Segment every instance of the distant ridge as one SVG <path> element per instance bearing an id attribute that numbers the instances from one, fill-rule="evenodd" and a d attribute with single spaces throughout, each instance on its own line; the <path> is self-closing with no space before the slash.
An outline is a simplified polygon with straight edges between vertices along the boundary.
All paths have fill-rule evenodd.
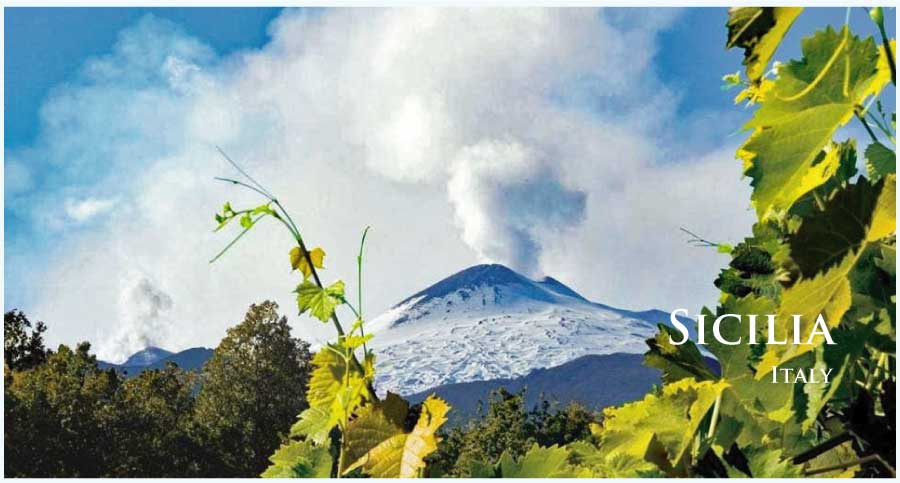
<path id="1" fill-rule="evenodd" d="M 502 387 L 514 394 L 525 389 L 526 405 L 529 410 L 544 400 L 563 407 L 571 402 L 578 402 L 592 410 L 601 410 L 607 407 L 616 406 L 642 398 L 647 394 L 654 384 L 661 384 L 661 371 L 643 364 L 643 356 L 638 354 L 615 353 L 611 354 L 583 356 L 558 366 L 546 369 L 536 369 L 522 377 L 448 384 L 433 388 L 408 396 L 412 402 L 421 402 L 429 395 L 434 394 L 446 400 L 454 408 L 450 415 L 450 424 L 457 425 L 477 416 L 479 403 L 485 408 L 491 391 Z M 716 371 L 719 364 L 714 360 L 707 358 L 707 363 Z"/>
<path id="2" fill-rule="evenodd" d="M 642 364 L 643 356 L 639 354 L 614 353 L 602 355 L 586 355 L 552 368 L 534 370 L 527 375 L 516 378 L 506 378 L 441 385 L 409 396 L 411 402 L 421 402 L 431 393 L 446 400 L 453 408 L 451 415 L 451 424 L 460 424 L 476 416 L 479 402 L 486 406 L 490 392 L 502 387 L 514 394 L 526 388 L 526 405 L 529 410 L 544 399 L 562 406 L 574 401 L 580 402 L 591 410 L 597 410 L 642 398 L 656 384 L 661 384 L 661 371 Z"/>
<path id="3" fill-rule="evenodd" d="M 150 346 L 130 356 L 121 366 L 147 366 L 173 355 L 174 353 L 154 346 Z"/>
<path id="4" fill-rule="evenodd" d="M 98 361 L 99 367 L 103 369 L 114 369 L 130 378 L 138 375 L 145 370 L 162 369 L 170 362 L 185 370 L 199 371 L 214 352 L 212 348 L 198 347 L 188 349 L 175 353 L 154 347 L 149 347 L 136 353 L 127 359 L 125 363 L 119 364 Z"/>

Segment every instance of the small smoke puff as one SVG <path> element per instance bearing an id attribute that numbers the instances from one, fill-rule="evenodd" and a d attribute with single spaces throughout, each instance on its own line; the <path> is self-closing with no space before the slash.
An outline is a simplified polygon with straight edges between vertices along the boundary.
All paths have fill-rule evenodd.
<path id="1" fill-rule="evenodd" d="M 119 298 L 119 308 L 121 324 L 119 330 L 113 338 L 113 343 L 103 345 L 112 349 L 111 359 L 121 361 L 131 354 L 147 347 L 164 343 L 171 327 L 168 322 L 166 315 L 173 308 L 173 301 L 171 297 L 147 278 L 142 276 L 137 276 L 125 282 Z"/>
<path id="2" fill-rule="evenodd" d="M 452 172 L 447 186 L 449 198 L 455 209 L 456 221 L 462 229 L 462 238 L 471 247 L 476 250 L 483 261 L 507 263 L 515 269 L 530 274 L 537 272 L 540 249 L 540 234 L 547 230 L 557 230 L 579 223 L 584 217 L 585 193 L 568 189 L 561 182 L 549 163 L 542 159 L 536 150 L 517 142 L 487 140 L 462 150 L 452 164 Z"/>

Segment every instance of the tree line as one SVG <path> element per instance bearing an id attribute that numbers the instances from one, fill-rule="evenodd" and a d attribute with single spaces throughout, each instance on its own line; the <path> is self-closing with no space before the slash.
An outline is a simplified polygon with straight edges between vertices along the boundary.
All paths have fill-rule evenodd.
<path id="1" fill-rule="evenodd" d="M 269 457 L 287 438 L 292 422 L 308 405 L 305 396 L 311 369 L 310 344 L 291 335 L 289 326 L 273 301 L 251 306 L 242 322 L 231 328 L 200 372 L 185 371 L 172 364 L 162 369 L 149 369 L 130 379 L 112 369 L 101 369 L 87 342 L 51 350 L 44 346 L 45 323 L 31 321 L 20 311 L 5 312 L 4 321 L 4 475 L 10 477 L 257 477 L 270 465 Z M 470 476 L 470 466 L 487 455 L 494 459 L 506 451 L 518 456 L 534 443 L 544 445 L 563 444 L 585 438 L 596 415 L 576 403 L 560 408 L 545 401 L 531 409 L 526 406 L 524 392 L 513 394 L 501 389 L 492 394 L 475 420 L 443 431 L 438 451 L 430 457 L 430 476 Z"/>
<path id="2" fill-rule="evenodd" d="M 46 327 L 41 321 L 33 325 L 21 311 L 7 312 L 4 317 L 4 423 L 5 477 L 234 477 L 259 475 L 296 415 L 307 406 L 304 393 L 310 370 L 309 343 L 291 336 L 286 317 L 278 316 L 276 303 L 266 302 L 251 306 L 243 321 L 230 329 L 200 373 L 181 370 L 173 364 L 158 370 L 147 370 L 129 379 L 111 369 L 101 369 L 87 341 L 72 348 L 61 344 L 55 351 L 44 348 L 43 336 Z"/>

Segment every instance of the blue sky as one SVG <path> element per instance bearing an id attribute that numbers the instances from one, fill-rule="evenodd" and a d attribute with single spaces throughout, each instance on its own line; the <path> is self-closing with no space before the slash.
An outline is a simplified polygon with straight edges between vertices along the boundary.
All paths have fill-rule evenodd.
<path id="1" fill-rule="evenodd" d="M 590 298 L 628 308 L 692 306 L 714 301 L 713 273 L 724 262 L 714 254 L 687 251 L 676 227 L 683 224 L 732 243 L 748 232 L 747 190 L 732 154 L 743 135 L 734 133 L 749 113 L 731 103 L 734 93 L 720 90 L 722 75 L 740 69 L 741 52 L 724 50 L 726 10 L 713 8 L 589 11 L 433 15 L 427 12 L 284 11 L 270 8 L 6 8 L 5 13 L 5 308 L 19 307 L 48 320 L 52 341 L 98 340 L 113 332 L 137 332 L 99 342 L 103 354 L 118 358 L 115 344 L 211 345 L 253 299 L 272 296 L 289 307 L 290 297 L 277 291 L 290 274 L 237 260 L 209 268 L 204 259 L 225 241 L 211 236 L 204 223 L 231 192 L 205 182 L 225 166 L 210 151 L 214 142 L 243 159 L 296 202 L 336 255 L 352 252 L 358 227 L 373 223 L 373 264 L 395 274 L 372 289 L 372 307 L 378 311 L 441 277 L 479 261 L 500 261 L 533 275 L 550 274 L 569 283 Z M 825 24 L 842 25 L 846 9 L 807 9 L 775 57 L 784 61 L 799 54 L 799 39 Z M 721 186 L 705 200 L 691 193 L 702 175 Z M 855 8 L 850 17 L 854 31 L 874 33 L 864 11 Z M 210 318 L 212 329 L 172 328 L 187 319 Z M 480 22 L 496 36 L 482 38 L 465 25 Z M 223 307 L 204 311 L 191 306 L 228 298 Z M 321 331 L 304 319 L 296 324 L 315 338 Z M 335 269 L 352 269 L 352 258 L 335 259 Z M 267 256 L 258 265 L 279 266 L 282 256 Z M 187 257 L 179 246 L 188 244 L 200 253 Z M 540 203 L 522 203 L 533 192 Z M 312 173 L 330 180 L 307 182 Z M 246 294 L 232 286 L 251 286 Z"/>
<path id="2" fill-rule="evenodd" d="M 5 8 L 5 80 L 5 110 L 7 118 L 15 121 L 5 123 L 5 148 L 13 148 L 33 142 L 39 126 L 39 109 L 50 89 L 71 79 L 87 58 L 108 52 L 122 29 L 132 25 L 145 15 L 150 14 L 171 20 L 205 41 L 221 54 L 227 54 L 237 49 L 259 47 L 267 41 L 266 25 L 280 13 L 280 8 L 34 8 Z"/>

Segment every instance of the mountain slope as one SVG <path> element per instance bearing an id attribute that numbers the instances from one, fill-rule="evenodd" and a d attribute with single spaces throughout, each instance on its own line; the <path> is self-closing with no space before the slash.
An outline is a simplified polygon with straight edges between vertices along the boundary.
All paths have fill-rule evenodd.
<path id="1" fill-rule="evenodd" d="M 446 400 L 453 408 L 451 415 L 451 424 L 459 424 L 477 415 L 478 402 L 486 403 L 490 392 L 502 387 L 513 393 L 525 389 L 526 404 L 529 409 L 543 400 L 563 406 L 576 400 L 594 411 L 642 398 L 656 384 L 661 384 L 661 370 L 642 365 L 643 355 L 617 353 L 605 355 L 587 355 L 548 369 L 536 369 L 524 376 L 512 379 L 505 378 L 443 385 L 409 396 L 411 402 L 421 402 L 432 393 Z"/>
<path id="2" fill-rule="evenodd" d="M 643 355 L 617 353 L 604 355 L 587 355 L 549 369 L 536 369 L 523 377 L 448 384 L 407 396 L 412 403 L 422 402 L 432 393 L 446 400 L 453 408 L 450 417 L 450 424 L 459 424 L 478 415 L 479 402 L 486 404 L 492 390 L 504 388 L 513 394 L 525 389 L 526 407 L 530 408 L 545 400 L 562 407 L 571 402 L 578 402 L 593 410 L 601 410 L 606 407 L 616 406 L 642 398 L 649 392 L 654 384 L 661 384 L 661 371 L 643 364 Z M 714 371 L 718 371 L 718 362 L 707 357 L 706 361 Z"/>
<path id="3" fill-rule="evenodd" d="M 538 281 L 531 280 L 502 265 L 491 264 L 471 267 L 434 284 L 404 300 L 369 324 L 368 328 L 377 334 L 371 345 L 378 357 L 378 373 L 376 385 L 379 389 L 409 394 L 446 384 L 523 376 L 535 369 L 558 366 L 579 357 L 592 354 L 642 353 L 647 349 L 644 340 L 655 335 L 657 323 L 668 323 L 668 313 L 654 310 L 643 312 L 628 311 L 589 301 L 557 280 L 548 277 Z"/>

